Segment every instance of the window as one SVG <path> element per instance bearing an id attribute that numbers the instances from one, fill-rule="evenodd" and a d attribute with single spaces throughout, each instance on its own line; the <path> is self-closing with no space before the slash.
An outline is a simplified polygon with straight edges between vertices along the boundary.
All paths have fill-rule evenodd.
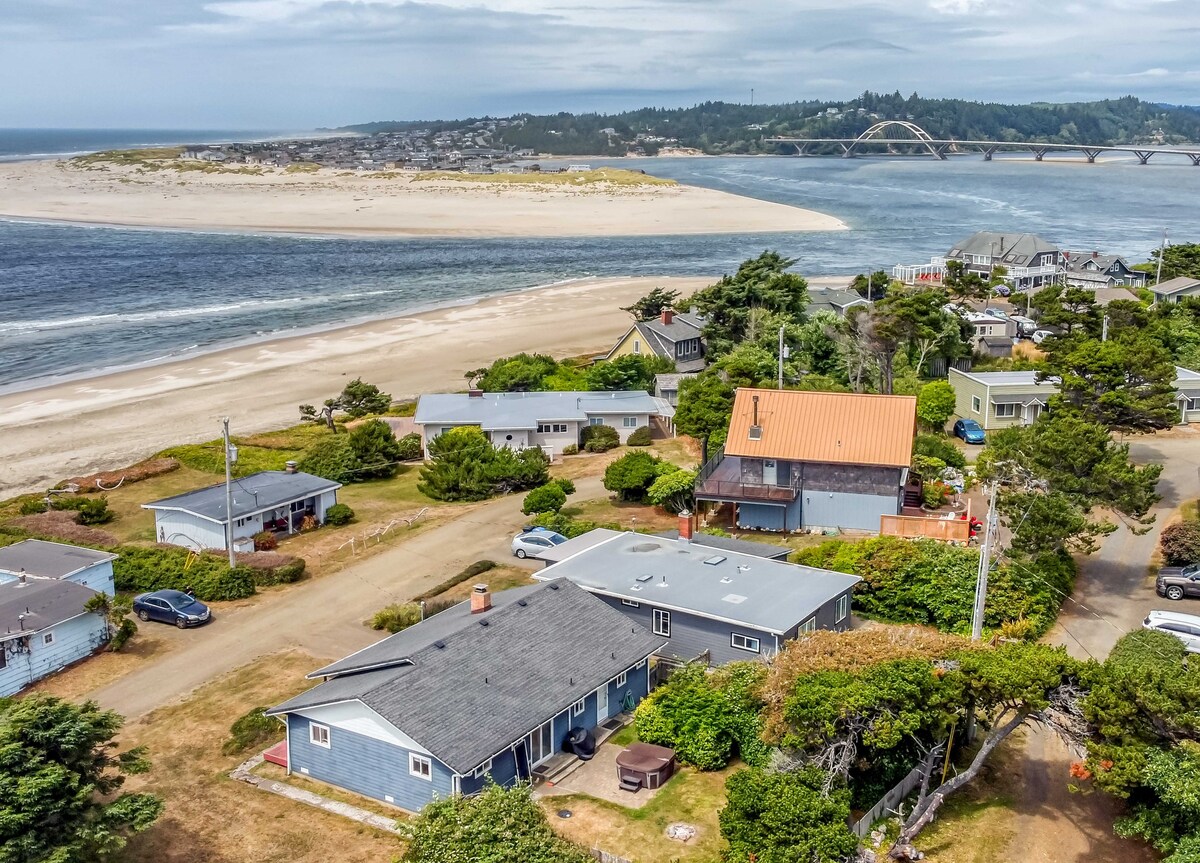
<path id="1" fill-rule="evenodd" d="M 328 726 L 312 723 L 309 725 L 310 737 L 310 742 L 314 745 L 329 749 L 331 747 L 330 730 Z"/>
<path id="2" fill-rule="evenodd" d="M 539 423 L 537 427 L 537 433 L 565 433 L 567 430 L 567 423 Z"/>
<path id="3" fill-rule="evenodd" d="M 0 669 L 4 669 L 7 665 L 7 653 L 5 648 L 3 644 L 0 644 Z"/>
<path id="4" fill-rule="evenodd" d="M 671 629 L 670 618 L 670 612 L 660 609 L 654 609 L 653 614 L 653 633 L 656 635 L 669 638 Z"/>
<path id="5" fill-rule="evenodd" d="M 410 775 L 430 781 L 432 781 L 432 767 L 431 760 L 427 757 L 414 753 L 410 753 L 409 763 Z"/>
<path id="6" fill-rule="evenodd" d="M 640 345 L 640 341 L 635 340 L 633 346 L 633 350 L 634 354 L 640 354 L 641 352 Z"/>
<path id="7" fill-rule="evenodd" d="M 571 713 L 572 717 L 578 717 L 584 712 L 585 706 L 585 700 L 581 699 L 574 704 L 571 709 Z"/>
<path id="8" fill-rule="evenodd" d="M 994 404 L 995 409 L 994 413 L 997 418 L 1012 418 L 1016 416 L 1017 412 L 1017 404 Z"/>
<path id="9" fill-rule="evenodd" d="M 973 413 L 980 413 L 981 409 L 981 400 L 979 396 L 971 396 L 971 409 Z"/>
<path id="10" fill-rule="evenodd" d="M 622 605 L 633 608 L 640 608 L 640 604 L 639 602 L 627 599 L 622 599 Z"/>
<path id="11" fill-rule="evenodd" d="M 812 617 L 802 623 L 799 629 L 800 632 L 805 633 L 813 632 L 817 629 L 815 617 Z"/>
<path id="12" fill-rule="evenodd" d="M 615 684 L 618 688 L 626 685 L 627 679 L 627 672 L 623 672 L 619 674 L 615 680 Z"/>
<path id="13" fill-rule="evenodd" d="M 50 645 L 54 643 L 54 632 L 48 632 L 43 635 L 43 645 Z"/>
<path id="14" fill-rule="evenodd" d="M 1187 406 L 1187 410 L 1192 411 L 1200 410 L 1200 398 L 1189 398 Z"/>
<path id="15" fill-rule="evenodd" d="M 734 632 L 731 635 L 731 647 L 756 653 L 760 652 L 760 639 Z"/>
<path id="16" fill-rule="evenodd" d="M 638 424 L 638 417 L 633 417 L 628 416 L 623 418 L 623 428 L 636 428 Z"/>
<path id="17" fill-rule="evenodd" d="M 1042 257 L 1042 266 L 1053 266 L 1056 262 L 1056 254 L 1043 254 Z"/>
<path id="18" fill-rule="evenodd" d="M 849 593 L 838 597 L 835 608 L 835 622 L 840 622 L 848 616 L 849 612 L 850 598 Z"/>
<path id="19" fill-rule="evenodd" d="M 602 417 L 589 417 L 589 425 L 596 426 L 603 425 L 604 421 Z"/>
<path id="20" fill-rule="evenodd" d="M 489 759 L 474 770 L 473 775 L 477 778 L 481 778 L 487 775 L 491 771 L 493 764 L 492 759 Z"/>

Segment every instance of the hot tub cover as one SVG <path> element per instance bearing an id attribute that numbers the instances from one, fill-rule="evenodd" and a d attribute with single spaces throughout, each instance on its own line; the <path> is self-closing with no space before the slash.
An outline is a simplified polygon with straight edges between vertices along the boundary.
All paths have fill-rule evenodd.
<path id="1" fill-rule="evenodd" d="M 647 773 L 652 773 L 660 770 L 671 763 L 675 757 L 674 750 L 650 744 L 636 742 L 631 744 L 623 751 L 617 755 L 616 761 L 618 766 L 631 770 Z"/>

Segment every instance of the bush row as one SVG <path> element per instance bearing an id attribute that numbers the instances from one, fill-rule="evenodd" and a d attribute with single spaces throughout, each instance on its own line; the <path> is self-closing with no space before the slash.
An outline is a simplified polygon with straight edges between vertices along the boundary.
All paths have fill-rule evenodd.
<path id="1" fill-rule="evenodd" d="M 119 556 L 114 562 L 114 576 L 117 589 L 138 592 L 163 589 L 192 590 L 197 598 L 206 601 L 239 599 L 252 595 L 255 591 L 256 577 L 261 571 L 240 564 L 231 569 L 223 557 L 211 554 L 201 554 L 187 567 L 189 552 L 179 547 L 160 545 L 153 547 L 122 546 L 117 549 Z"/>

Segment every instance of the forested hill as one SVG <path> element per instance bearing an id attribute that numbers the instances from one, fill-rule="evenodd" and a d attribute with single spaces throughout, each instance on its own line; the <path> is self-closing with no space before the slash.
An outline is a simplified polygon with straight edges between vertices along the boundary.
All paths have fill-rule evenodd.
<path id="1" fill-rule="evenodd" d="M 647 108 L 614 114 L 518 115 L 492 133 L 490 146 L 505 146 L 555 154 L 623 155 L 636 146 L 651 155 L 664 145 L 697 148 L 709 153 L 754 153 L 774 150 L 760 140 L 773 135 L 837 137 L 855 136 L 880 119 L 909 119 L 939 138 L 1018 140 L 1087 144 L 1176 143 L 1200 141 L 1200 109 L 1162 106 L 1132 97 L 1084 103 L 1011 105 L 951 99 L 936 99 L 867 92 L 849 102 L 807 101 L 773 105 L 746 105 L 711 101 L 688 108 Z M 491 125 L 488 117 L 462 120 L 429 122 L 379 122 L 350 126 L 346 130 L 367 133 L 428 129 L 432 132 L 465 128 L 474 124 Z"/>

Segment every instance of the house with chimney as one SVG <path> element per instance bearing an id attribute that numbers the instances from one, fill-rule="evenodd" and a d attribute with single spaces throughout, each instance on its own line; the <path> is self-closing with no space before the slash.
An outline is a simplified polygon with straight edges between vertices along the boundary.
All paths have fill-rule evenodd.
<path id="1" fill-rule="evenodd" d="M 762 554 L 709 545 L 694 533 L 691 514 L 683 513 L 677 537 L 597 529 L 560 544 L 540 557 L 548 565 L 533 577 L 544 580 L 567 579 L 597 597 L 612 609 L 666 641 L 657 654 L 668 663 L 704 662 L 714 665 L 775 655 L 787 642 L 816 629 L 844 630 L 850 626 L 851 594 L 860 577 L 791 563 Z"/>
<path id="2" fill-rule="evenodd" d="M 677 373 L 696 373 L 706 368 L 705 345 L 702 333 L 705 322 L 704 318 L 690 312 L 677 312 L 666 308 L 658 317 L 634 323 L 601 360 L 610 360 L 627 355 L 654 355 L 673 361 Z"/>
<path id="3" fill-rule="evenodd" d="M 476 793 L 490 783 L 506 786 L 543 777 L 574 756 L 564 752 L 569 731 L 580 728 L 602 739 L 620 727 L 623 719 L 650 690 L 651 657 L 666 641 L 567 579 L 557 578 L 491 594 L 486 585 L 475 585 L 470 599 L 308 675 L 320 685 L 265 712 L 284 721 L 287 740 L 266 755 L 289 770 L 415 813 L 434 799 Z"/>
<path id="4" fill-rule="evenodd" d="M 655 397 L 642 390 L 608 392 L 590 391 L 485 393 L 477 388 L 464 393 L 425 394 L 419 398 L 413 422 L 422 439 L 424 452 L 428 454 L 428 443 L 439 435 L 455 427 L 472 426 L 480 428 L 496 447 L 519 449 L 538 446 L 552 458 L 569 445 L 579 445 L 582 429 L 588 426 L 606 425 L 615 429 L 622 444 L 640 427 L 647 426 L 660 436 L 669 436 L 673 431 L 674 408 L 664 399 Z"/>
<path id="5" fill-rule="evenodd" d="M 197 550 L 226 548 L 231 542 L 236 550 L 252 551 L 254 534 L 269 531 L 285 536 L 299 532 L 307 524 L 323 525 L 327 511 L 338 501 L 336 493 L 341 483 L 298 471 L 291 461 L 284 471 L 264 471 L 235 479 L 227 490 L 225 482 L 141 505 L 154 512 L 156 541 Z"/>
<path id="6" fill-rule="evenodd" d="M 911 460 L 916 426 L 916 398 L 908 396 L 738 388 L 725 443 L 698 472 L 694 498 L 709 510 L 729 508 L 732 521 L 738 528 L 790 532 L 822 528 L 879 531 L 881 515 L 899 515 Z"/>
<path id="7" fill-rule="evenodd" d="M 1067 285 L 1088 288 L 1094 290 L 1125 286 L 1138 288 L 1146 285 L 1148 277 L 1146 272 L 1132 269 L 1121 255 L 1105 254 L 1098 251 L 1083 251 L 1067 250 L 1063 252 L 1064 264 L 1064 277 Z"/>
<path id="8" fill-rule="evenodd" d="M 111 596 L 115 594 L 113 562 L 119 556 L 115 553 L 38 539 L 26 539 L 0 549 L 0 586 L 24 579 L 40 581 L 68 581 Z"/>
<path id="9" fill-rule="evenodd" d="M 1005 271 L 1003 279 L 1013 290 L 1028 290 L 1057 282 L 1065 271 L 1066 259 L 1062 250 L 1048 241 L 1034 234 L 981 231 L 961 240 L 943 255 L 931 257 L 928 264 L 905 265 L 900 263 L 893 268 L 893 277 L 907 284 L 940 283 L 944 280 L 949 261 L 962 263 L 965 273 L 974 274 L 987 281 L 999 266 Z"/>

